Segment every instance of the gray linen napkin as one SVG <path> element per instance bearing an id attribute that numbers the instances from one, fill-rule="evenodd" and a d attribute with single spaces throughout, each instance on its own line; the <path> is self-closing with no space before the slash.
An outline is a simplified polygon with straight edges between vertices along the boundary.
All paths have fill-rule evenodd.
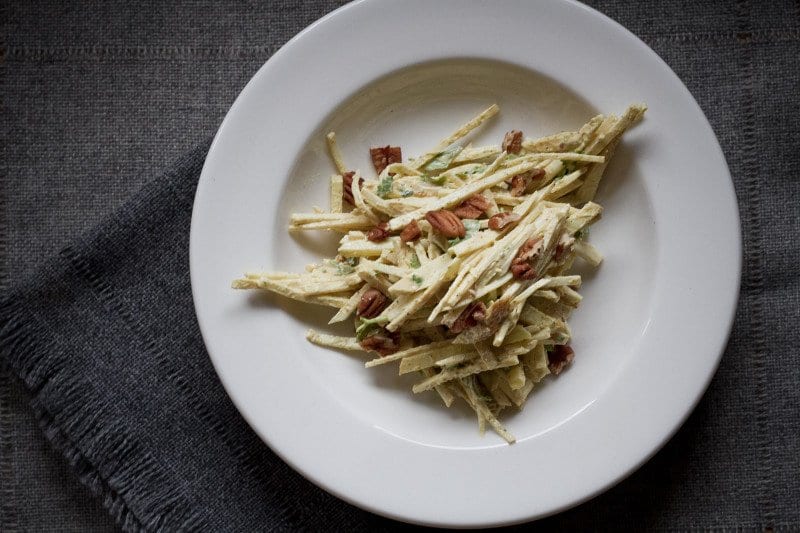
<path id="1" fill-rule="evenodd" d="M 332 520 L 344 529 L 377 528 L 379 519 L 335 499 L 304 480 L 270 452 L 241 419 L 216 378 L 201 340 L 194 314 L 188 277 L 188 238 L 193 194 L 208 146 L 206 142 L 179 160 L 172 170 L 147 185 L 114 214 L 43 266 L 37 275 L 7 291 L 0 304 L 0 352 L 32 396 L 32 404 L 48 438 L 62 452 L 80 478 L 95 493 L 125 530 L 190 530 L 317 529 Z"/>

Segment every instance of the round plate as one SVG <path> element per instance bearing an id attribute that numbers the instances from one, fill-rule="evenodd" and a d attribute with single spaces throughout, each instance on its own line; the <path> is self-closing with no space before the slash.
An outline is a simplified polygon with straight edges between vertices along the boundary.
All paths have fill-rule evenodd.
<path id="1" fill-rule="evenodd" d="M 241 93 L 222 124 L 205 162 L 195 201 L 190 244 L 192 290 L 201 331 L 219 376 L 240 412 L 267 444 L 296 470 L 335 495 L 371 511 L 402 520 L 438 526 L 489 526 L 531 520 L 575 505 L 612 485 L 648 459 L 677 429 L 703 393 L 717 365 L 731 327 L 740 274 L 740 234 L 736 202 L 726 163 L 708 122 L 686 88 L 659 57 L 621 26 L 585 6 L 565 1 L 412 1 L 368 0 L 343 7 L 304 30 L 265 64 Z M 491 103 L 499 103 L 502 111 L 474 140 L 497 144 L 505 131 L 516 127 L 531 136 L 577 128 L 597 112 L 620 114 L 629 103 L 643 101 L 650 105 L 644 121 L 625 135 L 596 199 L 606 208 L 590 239 L 607 257 L 600 269 L 584 272 L 583 303 L 571 320 L 576 360 L 568 371 L 535 390 L 524 410 L 503 419 L 519 441 L 509 446 L 493 433 L 479 436 L 474 417 L 465 407 L 444 408 L 433 394 L 412 395 L 408 376 L 398 378 L 396 368 L 364 369 L 362 358 L 312 346 L 303 337 L 309 327 L 324 329 L 331 310 L 229 288 L 232 279 L 252 270 L 297 270 L 336 249 L 331 234 L 287 235 L 288 213 L 327 205 L 328 177 L 333 171 L 324 146 L 324 133 L 335 129 L 348 165 L 369 172 L 369 146 L 399 144 L 406 156 L 422 152 Z"/>

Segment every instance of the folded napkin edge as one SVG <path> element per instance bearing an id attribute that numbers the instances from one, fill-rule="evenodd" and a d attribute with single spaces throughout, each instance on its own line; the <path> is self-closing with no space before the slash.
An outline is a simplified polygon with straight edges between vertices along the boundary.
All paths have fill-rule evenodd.
<path id="1" fill-rule="evenodd" d="M 46 331 L 38 318 L 26 307 L 24 290 L 12 289 L 0 297 L 0 361 L 31 396 L 30 405 L 47 440 L 65 459 L 78 478 L 103 505 L 121 528 L 126 531 L 158 530 L 163 528 L 179 530 L 205 530 L 202 514 L 186 503 L 184 494 L 163 474 L 156 461 L 143 445 L 129 435 L 121 421 L 110 425 L 96 423 L 108 409 L 96 410 L 104 404 L 97 396 L 91 383 L 81 377 L 69 363 L 67 355 L 55 346 L 52 338 L 42 337 L 40 330 Z M 147 486 L 149 502 L 130 502 L 128 496 L 136 497 L 136 487 Z M 60 256 L 61 268 L 74 268 L 64 250 Z M 95 462 L 92 458 L 105 458 L 102 462 Z M 133 508 L 145 509 L 143 513 L 137 513 Z M 107 412 L 105 420 L 114 416 Z"/>

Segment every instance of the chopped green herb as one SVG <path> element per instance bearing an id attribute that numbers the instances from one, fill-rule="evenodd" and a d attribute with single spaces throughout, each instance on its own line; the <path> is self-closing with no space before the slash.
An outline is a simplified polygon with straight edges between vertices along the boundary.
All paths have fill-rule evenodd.
<path id="1" fill-rule="evenodd" d="M 433 176 L 429 176 L 425 175 L 427 176 L 423 176 L 423 180 L 429 183 L 436 185 L 441 185 L 445 184 L 446 176 L 442 175 Z"/>
<path id="2" fill-rule="evenodd" d="M 416 269 L 416 268 L 420 268 L 421 264 L 418 255 L 414 253 L 411 258 L 409 264 L 410 267 Z"/>
<path id="3" fill-rule="evenodd" d="M 377 188 L 377 193 L 381 198 L 385 198 L 392 192 L 393 180 L 393 176 L 387 176 L 382 179 Z"/>
<path id="4" fill-rule="evenodd" d="M 462 147 L 458 145 L 453 145 L 439 153 L 424 166 L 423 169 L 426 173 L 441 171 L 447 169 L 458 154 L 462 151 Z"/>
<path id="5" fill-rule="evenodd" d="M 388 317 L 381 316 L 369 319 L 359 318 L 361 323 L 360 327 L 367 325 L 383 324 L 389 321 Z"/>
<path id="6" fill-rule="evenodd" d="M 367 325 L 363 325 L 358 328 L 356 332 L 356 339 L 360 342 L 380 328 L 381 327 L 374 324 L 369 324 Z"/>
<path id="7" fill-rule="evenodd" d="M 589 235 L 589 228 L 585 227 L 575 232 L 574 237 L 576 239 L 581 240 L 585 240 Z"/>
<path id="8" fill-rule="evenodd" d="M 358 265 L 359 259 L 356 257 L 349 257 L 345 259 L 345 262 L 351 266 L 354 267 Z"/>
<path id="9" fill-rule="evenodd" d="M 479 174 L 485 172 L 486 168 L 487 168 L 486 165 L 477 165 L 477 166 L 469 171 L 470 174 Z"/>
<path id="10" fill-rule="evenodd" d="M 374 333 L 381 328 L 381 324 L 388 322 L 388 318 L 381 316 L 371 319 L 367 319 L 359 318 L 361 323 L 356 330 L 356 339 L 360 341 Z"/>
<path id="11" fill-rule="evenodd" d="M 465 236 L 462 238 L 455 238 L 447 240 L 448 244 L 448 248 L 454 246 L 459 243 L 465 240 L 470 238 L 479 232 L 481 225 L 480 221 L 470 219 L 466 219 L 462 221 L 465 227 Z"/>
<path id="12" fill-rule="evenodd" d="M 418 285 L 421 285 L 423 281 L 424 281 L 422 277 L 418 276 L 417 274 L 413 274 L 411 278 L 413 282 L 414 282 Z"/>
<path id="13" fill-rule="evenodd" d="M 550 353 L 554 351 L 555 349 L 553 345 L 548 345 L 550 344 L 546 345 L 545 344 L 545 349 L 547 353 Z"/>
<path id="14" fill-rule="evenodd" d="M 346 275 L 351 273 L 354 271 L 353 266 L 348 261 L 344 262 L 340 262 L 332 259 L 328 259 L 323 262 L 328 266 L 336 269 L 336 275 Z"/>
<path id="15" fill-rule="evenodd" d="M 466 219 L 462 221 L 465 227 L 466 233 L 464 239 L 470 238 L 480 231 L 481 224 L 479 220 Z"/>
<path id="16" fill-rule="evenodd" d="M 403 189 L 401 192 L 401 196 L 405 198 L 413 195 L 413 190 L 409 189 Z"/>

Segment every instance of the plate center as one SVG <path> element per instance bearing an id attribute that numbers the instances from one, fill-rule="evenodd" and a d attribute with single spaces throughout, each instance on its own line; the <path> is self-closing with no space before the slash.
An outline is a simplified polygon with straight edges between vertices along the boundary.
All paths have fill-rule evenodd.
<path id="1" fill-rule="evenodd" d="M 311 211 L 313 206 L 328 208 L 328 178 L 334 171 L 325 143 L 325 133 L 335 131 L 347 166 L 372 176 L 369 150 L 370 146 L 401 145 L 404 158 L 424 152 L 491 103 L 498 103 L 502 112 L 469 139 L 476 144 L 498 144 L 507 130 L 520 129 L 530 138 L 577 128 L 599 112 L 570 88 L 536 72 L 503 62 L 472 59 L 455 59 L 422 64 L 398 70 L 365 86 L 330 113 L 307 139 L 284 188 L 272 238 L 272 269 L 301 271 L 306 264 L 335 255 L 339 235 L 321 232 L 289 235 L 285 230 L 290 213 Z M 535 437 L 572 418 L 597 399 L 629 360 L 648 323 L 656 260 L 656 239 L 651 206 L 642 176 L 636 165 L 636 145 L 626 137 L 609 167 L 596 200 L 605 208 L 603 218 L 592 228 L 590 240 L 607 258 L 598 269 L 578 268 L 584 276 L 583 301 L 570 320 L 576 357 L 573 366 L 556 378 L 547 377 L 531 395 L 523 411 L 502 417 L 504 422 L 518 440 Z M 490 433 L 480 437 L 474 415 L 464 404 L 446 409 L 434 392 L 413 395 L 411 386 L 419 376 L 398 376 L 396 364 L 370 369 L 362 367 L 367 358 L 324 349 L 305 343 L 304 332 L 310 327 L 352 335 L 351 322 L 335 331 L 326 326 L 332 310 L 273 299 L 286 313 L 280 319 L 286 326 L 286 350 L 270 350 L 270 357 L 299 357 L 307 372 L 310 386 L 321 387 L 357 418 L 396 437 L 431 446 L 457 448 L 505 445 L 499 437 Z"/>

